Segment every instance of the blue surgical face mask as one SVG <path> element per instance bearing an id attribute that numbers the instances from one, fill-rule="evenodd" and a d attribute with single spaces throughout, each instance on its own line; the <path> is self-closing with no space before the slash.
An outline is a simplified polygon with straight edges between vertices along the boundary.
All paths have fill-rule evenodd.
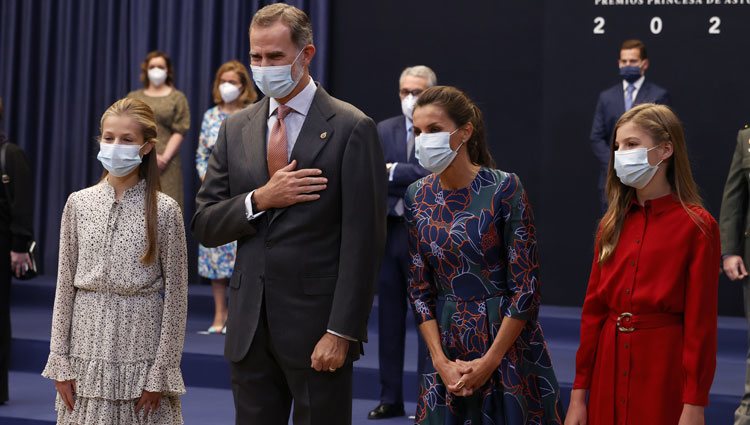
<path id="1" fill-rule="evenodd" d="M 107 171 L 112 175 L 118 177 L 122 177 L 127 175 L 140 165 L 142 161 L 140 154 L 140 149 L 146 144 L 140 145 L 128 145 L 108 143 L 100 143 L 100 151 L 97 157 Z"/>
<path id="2" fill-rule="evenodd" d="M 644 148 L 639 148 L 622 151 L 614 151 L 614 168 L 618 177 L 623 184 L 639 189 L 644 188 L 652 179 L 658 170 L 658 168 L 662 161 L 655 165 L 650 165 L 648 158 L 648 152 L 660 146 L 656 146 L 650 149 Z"/>
<path id="3" fill-rule="evenodd" d="M 302 49 L 297 55 L 291 64 L 276 66 L 255 66 L 251 65 L 253 79 L 259 90 L 267 96 L 278 99 L 287 96 L 299 82 L 302 77 L 303 72 L 295 79 L 292 74 L 293 66 L 303 51 Z"/>
<path id="4" fill-rule="evenodd" d="M 462 142 L 455 151 L 450 148 L 450 136 L 459 130 L 457 129 L 452 132 L 423 133 L 415 137 L 415 156 L 418 160 L 421 166 L 430 171 L 437 174 L 442 173 L 451 163 L 457 155 L 458 151 L 464 143 Z"/>
<path id="5" fill-rule="evenodd" d="M 641 72 L 641 68 L 638 66 L 624 66 L 619 69 L 620 75 L 624 80 L 631 84 L 640 79 L 642 75 Z"/>

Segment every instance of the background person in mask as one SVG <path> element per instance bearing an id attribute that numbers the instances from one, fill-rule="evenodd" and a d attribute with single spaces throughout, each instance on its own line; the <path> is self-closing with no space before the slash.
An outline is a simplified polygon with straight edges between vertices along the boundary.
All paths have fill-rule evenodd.
<path id="1" fill-rule="evenodd" d="M 149 52 L 141 65 L 141 73 L 140 78 L 145 88 L 128 93 L 127 97 L 138 99 L 146 103 L 154 112 L 158 128 L 158 142 L 156 146 L 158 168 L 161 174 L 161 190 L 166 194 L 176 200 L 182 209 L 184 205 L 183 180 L 180 162 L 180 148 L 185 134 L 190 126 L 190 113 L 188 103 L 185 95 L 174 87 L 174 74 L 171 62 L 166 53 L 158 51 Z"/>
<path id="2" fill-rule="evenodd" d="M 71 194 L 66 202 L 61 221 L 59 263 L 48 361 L 42 375 L 55 381 L 57 423 L 86 425 L 175 424 L 183 423 L 179 395 L 185 392 L 180 366 L 186 321 L 187 299 L 187 269 L 185 232 L 181 210 L 173 199 L 159 192 L 159 175 L 155 149 L 157 128 L 153 112 L 145 103 L 135 99 L 125 98 L 116 102 L 105 111 L 100 122 L 100 150 L 98 157 L 105 169 L 104 175 L 98 184 Z"/>
<path id="3" fill-rule="evenodd" d="M 539 262 L 532 209 L 518 175 L 496 170 L 486 142 L 482 112 L 464 93 L 452 87 L 438 86 L 427 89 L 419 98 L 414 111 L 416 154 L 420 164 L 432 173 L 409 186 L 405 198 L 411 260 L 409 293 L 420 330 L 428 347 L 434 368 L 421 376 L 416 416 L 416 424 L 502 423 L 509 425 L 542 424 L 562 424 L 562 413 L 559 388 L 537 316 L 540 302 Z"/>
<path id="4" fill-rule="evenodd" d="M 10 313 L 11 279 L 12 274 L 19 277 L 33 265 L 28 252 L 29 244 L 33 239 L 33 224 L 34 194 L 33 175 L 28 161 L 22 149 L 7 139 L 2 127 L 0 127 L 0 146 L 5 145 L 5 172 L 9 178 L 9 182 L 0 185 L 8 185 L 7 189 L 13 199 L 8 199 L 5 188 L 0 187 L 0 265 L 0 334 L 0 406 L 9 399 L 8 369 L 10 365 L 11 341 L 11 317 Z M 4 112 L 2 100 L 0 97 L 0 123 L 3 123 Z"/>
<path id="5" fill-rule="evenodd" d="M 237 424 L 287 425 L 293 400 L 295 424 L 322 425 L 351 424 L 352 398 L 352 362 L 362 354 L 362 343 L 367 340 L 367 321 L 371 308 L 375 282 L 385 243 L 386 179 L 383 156 L 374 122 L 358 109 L 327 94 L 309 75 L 309 65 L 316 52 L 310 20 L 303 11 L 281 2 L 261 8 L 254 16 L 249 28 L 251 68 L 255 84 L 267 97 L 223 121 L 199 194 L 192 228 L 196 238 L 208 248 L 238 240 L 237 260 L 229 285 L 229 306 L 225 355 L 230 362 Z"/>
<path id="6" fill-rule="evenodd" d="M 437 83 L 435 73 L 426 66 L 419 65 L 404 69 L 399 80 L 399 97 L 401 101 L 402 114 L 385 120 L 378 123 L 378 132 L 383 149 L 388 177 L 388 212 L 386 248 L 378 280 L 378 354 L 381 389 L 380 404 L 368 414 L 368 419 L 380 419 L 404 415 L 402 386 L 407 305 L 408 269 L 410 261 L 408 250 L 408 234 L 404 220 L 403 197 L 409 184 L 430 173 L 420 166 L 414 154 L 414 138 L 412 118 L 413 107 L 422 92 Z M 424 343 L 419 339 L 418 373 L 423 372 L 426 353 Z"/>
<path id="7" fill-rule="evenodd" d="M 212 90 L 213 98 L 216 105 L 205 112 L 203 117 L 196 156 L 196 167 L 199 177 L 203 181 L 205 177 L 208 161 L 216 141 L 221 124 L 227 117 L 257 100 L 257 95 L 245 66 L 237 60 L 231 60 L 221 65 L 217 71 Z M 208 334 L 219 333 L 225 333 L 226 329 L 224 325 L 227 317 L 226 296 L 226 285 L 233 272 L 236 254 L 236 241 L 212 249 L 199 245 L 198 271 L 199 275 L 211 280 L 215 309 L 215 314 L 212 325 L 207 330 Z"/>
<path id="8" fill-rule="evenodd" d="M 653 103 L 669 105 L 670 101 L 669 95 L 665 89 L 645 79 L 645 74 L 650 64 L 647 53 L 646 46 L 639 40 L 634 39 L 623 42 L 620 51 L 618 63 L 620 72 L 621 82 L 601 92 L 596 106 L 590 138 L 593 152 L 600 165 L 599 187 L 602 213 L 607 210 L 607 198 L 605 190 L 608 163 L 610 156 L 610 143 L 615 124 L 622 114 L 638 104 L 645 103 Z"/>
<path id="9" fill-rule="evenodd" d="M 702 206 L 698 188 L 692 177 L 682 125 L 673 112 L 664 105 L 644 104 L 630 109 L 617 122 L 611 150 L 607 181 L 609 208 L 600 223 L 595 240 L 595 251 L 581 318 L 581 340 L 576 359 L 576 375 L 565 425 L 624 423 L 646 425 L 702 424 L 715 369 L 717 344 L 718 271 L 721 256 L 718 224 Z"/>

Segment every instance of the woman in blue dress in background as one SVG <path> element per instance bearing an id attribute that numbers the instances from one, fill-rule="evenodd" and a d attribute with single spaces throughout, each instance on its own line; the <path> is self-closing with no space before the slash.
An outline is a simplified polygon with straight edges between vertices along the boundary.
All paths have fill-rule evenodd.
<path id="1" fill-rule="evenodd" d="M 416 415 L 416 424 L 505 425 L 528 424 L 561 424 L 563 419 L 559 388 L 537 316 L 540 302 L 539 265 L 532 210 L 518 176 L 495 169 L 484 136 L 482 113 L 464 93 L 452 87 L 436 86 L 427 90 L 419 97 L 414 111 L 415 153 L 421 165 L 433 173 L 412 184 L 405 197 L 410 234 L 411 272 L 409 292 L 420 330 L 428 346 L 435 372 L 420 376 L 420 393 Z"/>
<path id="2" fill-rule="evenodd" d="M 216 105 L 206 111 L 203 118 L 196 156 L 196 167 L 199 177 L 203 182 L 207 169 L 208 161 L 216 141 L 222 122 L 230 115 L 242 109 L 256 100 L 257 95 L 245 66 L 237 60 L 231 60 L 221 65 L 217 71 L 212 90 L 213 99 Z M 199 247 L 198 271 L 200 276 L 211 280 L 215 306 L 215 315 L 212 325 L 206 330 L 209 334 L 226 332 L 224 324 L 227 317 L 226 294 L 226 285 L 233 272 L 236 253 L 236 241 L 216 248 L 207 248 L 201 245 Z"/>

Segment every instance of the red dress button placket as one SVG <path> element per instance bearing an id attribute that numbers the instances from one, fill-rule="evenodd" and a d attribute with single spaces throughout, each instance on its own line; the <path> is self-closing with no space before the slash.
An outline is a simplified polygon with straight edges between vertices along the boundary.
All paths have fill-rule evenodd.
<path id="1" fill-rule="evenodd" d="M 617 371 L 615 375 L 616 391 L 615 415 L 618 423 L 627 424 L 628 399 L 631 371 L 631 356 L 632 332 L 622 332 L 617 330 L 617 344 L 616 357 Z M 641 214 L 638 215 L 638 226 L 640 230 L 640 238 L 624 242 L 630 252 L 630 258 L 628 270 L 632 277 L 630 281 L 630 286 L 623 289 L 623 304 L 624 310 L 619 313 L 628 312 L 632 313 L 632 297 L 637 277 L 637 273 L 642 247 L 642 241 L 645 236 L 648 220 L 646 209 L 641 209 Z M 628 318 L 623 318 L 622 327 L 632 327 L 632 321 Z"/>

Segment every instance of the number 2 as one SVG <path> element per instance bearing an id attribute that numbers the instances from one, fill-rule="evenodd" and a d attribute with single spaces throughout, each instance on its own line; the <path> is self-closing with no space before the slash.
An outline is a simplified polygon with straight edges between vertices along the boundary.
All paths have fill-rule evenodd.
<path id="1" fill-rule="evenodd" d="M 602 17 L 596 17 L 594 20 L 595 28 L 594 26 L 593 33 L 596 34 L 604 34 L 605 32 L 604 27 L 605 23 L 605 19 Z"/>
<path id="2" fill-rule="evenodd" d="M 721 24 L 721 20 L 718 16 L 714 16 L 709 19 L 709 22 L 712 24 L 709 29 L 708 33 L 711 34 L 720 34 L 721 32 L 720 28 L 719 28 Z"/>

